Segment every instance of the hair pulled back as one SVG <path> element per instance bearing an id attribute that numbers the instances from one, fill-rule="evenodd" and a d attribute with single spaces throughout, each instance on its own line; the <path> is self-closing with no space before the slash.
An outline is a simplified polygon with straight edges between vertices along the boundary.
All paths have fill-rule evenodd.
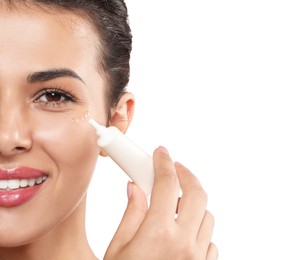
<path id="1" fill-rule="evenodd" d="M 115 107 L 120 97 L 125 91 L 125 89 L 129 81 L 130 67 L 129 63 L 132 46 L 132 37 L 128 19 L 127 9 L 124 0 L 24 0 L 7 0 L 6 2 L 10 4 L 18 3 L 33 4 L 38 6 L 70 11 L 78 15 L 86 16 L 93 24 L 97 30 L 99 38 L 100 50 L 100 57 L 98 57 L 98 67 L 103 73 L 107 81 L 106 103 L 110 107 Z"/>

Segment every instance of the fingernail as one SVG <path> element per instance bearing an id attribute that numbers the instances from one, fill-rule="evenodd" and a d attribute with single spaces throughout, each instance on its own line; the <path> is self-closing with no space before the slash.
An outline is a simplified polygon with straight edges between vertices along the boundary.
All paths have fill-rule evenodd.
<path id="1" fill-rule="evenodd" d="M 181 166 L 184 167 L 183 164 L 179 163 L 181 162 L 175 161 L 175 165 Z"/>
<path id="2" fill-rule="evenodd" d="M 127 196 L 129 200 L 131 196 L 132 196 L 133 190 L 133 183 L 129 181 L 127 185 Z"/>
<path id="3" fill-rule="evenodd" d="M 169 154 L 168 150 L 164 147 L 163 146 L 159 146 L 158 149 L 160 151 L 168 155 Z"/>

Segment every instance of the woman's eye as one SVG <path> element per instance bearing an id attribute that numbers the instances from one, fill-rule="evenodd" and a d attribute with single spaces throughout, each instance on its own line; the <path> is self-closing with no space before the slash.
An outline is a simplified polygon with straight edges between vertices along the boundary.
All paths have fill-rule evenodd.
<path id="1" fill-rule="evenodd" d="M 48 92 L 50 93 L 43 94 L 39 99 L 39 101 L 46 102 L 61 102 L 66 100 L 66 99 L 62 94 L 53 92 Z"/>
<path id="2" fill-rule="evenodd" d="M 53 90 L 45 89 L 47 90 L 42 90 L 41 92 L 35 100 L 36 103 L 43 104 L 47 106 L 54 107 L 58 107 L 62 105 L 64 105 L 69 102 L 74 102 L 75 100 L 75 98 L 68 93 L 65 92 L 60 90 L 55 89 Z"/>

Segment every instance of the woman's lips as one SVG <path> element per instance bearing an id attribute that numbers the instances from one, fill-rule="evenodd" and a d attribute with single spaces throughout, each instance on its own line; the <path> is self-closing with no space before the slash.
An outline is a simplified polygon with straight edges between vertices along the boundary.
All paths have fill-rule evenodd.
<path id="1" fill-rule="evenodd" d="M 26 167 L 21 167 L 13 169 L 0 169 L 0 207 L 11 207 L 20 205 L 26 202 L 32 198 L 39 191 L 43 184 L 46 180 L 48 176 L 47 174 L 37 169 Z"/>

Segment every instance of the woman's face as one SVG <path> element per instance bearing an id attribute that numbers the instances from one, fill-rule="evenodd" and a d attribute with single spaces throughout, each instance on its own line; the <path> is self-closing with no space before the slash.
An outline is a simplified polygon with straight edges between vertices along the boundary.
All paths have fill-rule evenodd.
<path id="1" fill-rule="evenodd" d="M 107 121 L 104 99 L 104 82 L 97 70 L 97 49 L 95 45 L 95 31 L 88 22 L 70 13 L 48 13 L 44 10 L 22 7 L 11 10 L 0 6 L 0 169 L 0 235 L 0 246 L 13 246 L 23 244 L 40 237 L 59 224 L 78 208 L 85 195 L 99 152 L 97 145 L 95 132 L 88 123 L 88 117 L 92 117 L 103 124 Z"/>

